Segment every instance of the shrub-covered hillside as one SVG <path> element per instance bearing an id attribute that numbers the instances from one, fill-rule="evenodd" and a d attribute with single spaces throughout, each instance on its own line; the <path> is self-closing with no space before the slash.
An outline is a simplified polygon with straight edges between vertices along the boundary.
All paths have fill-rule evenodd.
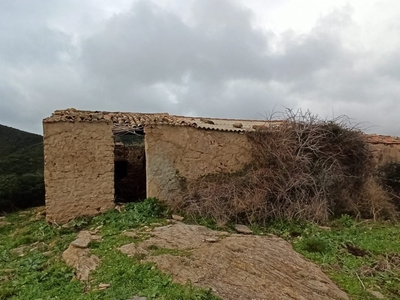
<path id="1" fill-rule="evenodd" d="M 5 211 L 44 204 L 43 162 L 44 160 L 43 149 L 43 141 L 42 136 L 26 132 L 5 126 L 0 125 L 0 212 Z"/>

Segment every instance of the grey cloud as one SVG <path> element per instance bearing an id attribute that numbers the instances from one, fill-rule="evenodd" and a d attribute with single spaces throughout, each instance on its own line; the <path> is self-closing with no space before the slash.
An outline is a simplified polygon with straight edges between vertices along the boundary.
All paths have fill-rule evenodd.
<path id="1" fill-rule="evenodd" d="M 343 45 L 341 34 L 354 26 L 351 7 L 346 7 L 321 18 L 310 32 L 300 35 L 290 31 L 278 36 L 253 26 L 253 13 L 236 2 L 228 1 L 194 0 L 190 22 L 184 21 L 180 16 L 149 1 L 134 2 L 131 9 L 100 23 L 95 15 L 89 13 L 88 26 L 81 35 L 49 25 L 55 19 L 62 17 L 62 5 L 57 1 L 44 1 L 46 8 L 44 12 L 32 6 L 32 16 L 19 3 L 9 8 L 0 3 L 0 24 L 7 22 L 10 31 L 0 33 L 0 38 L 9 42 L 6 46 L 0 46 L 0 77 L 0 121 L 25 129 L 32 128 L 39 133 L 41 119 L 55 109 L 73 107 L 80 109 L 161 112 L 233 118 L 263 118 L 275 107 L 280 110 L 284 107 L 310 109 L 323 117 L 345 113 L 358 121 L 373 120 L 373 125 L 379 124 L 378 131 L 400 135 L 387 120 L 397 120 L 396 114 L 399 77 L 396 67 L 397 53 L 390 54 L 387 60 L 371 60 L 371 52 L 351 50 Z M 72 16 L 75 6 L 79 11 L 79 19 L 94 7 L 90 0 L 79 6 L 78 1 L 70 1 L 65 11 Z M 1 8 L 6 8 L 21 18 L 16 23 L 11 19 L 1 21 L 3 15 Z M 281 52 L 275 53 L 270 46 L 275 43 L 280 43 Z M 26 16 L 27 23 L 23 25 L 21 16 Z M 10 114 L 15 120 L 10 124 Z M 35 123 L 34 128 L 25 124 Z M 37 21 L 38 26 L 29 26 Z"/>
<path id="2" fill-rule="evenodd" d="M 147 2 L 139 1 L 133 8 L 130 14 L 116 17 L 110 20 L 105 30 L 84 43 L 84 53 L 83 62 L 86 66 L 89 73 L 96 73 L 99 78 L 105 81 L 126 81 L 130 80 L 131 84 L 153 84 L 159 82 L 169 82 L 180 83 L 186 74 L 190 74 L 192 80 L 211 81 L 220 81 L 231 78 L 244 77 L 258 77 L 266 73 L 264 52 L 266 45 L 265 37 L 261 33 L 251 29 L 250 20 L 243 22 L 236 20 L 239 24 L 244 23 L 245 28 L 237 31 L 237 24 L 233 29 L 227 25 L 211 33 L 203 29 L 204 20 L 193 27 L 186 24 L 175 15 L 165 11 Z M 212 4 L 200 1 L 197 5 L 203 7 Z M 245 13 L 244 17 L 249 18 Z"/>

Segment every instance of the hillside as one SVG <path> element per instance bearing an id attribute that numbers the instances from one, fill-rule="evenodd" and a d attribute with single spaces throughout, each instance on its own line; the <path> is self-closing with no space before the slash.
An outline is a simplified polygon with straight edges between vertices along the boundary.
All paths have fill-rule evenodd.
<path id="1" fill-rule="evenodd" d="M 44 204 L 43 164 L 44 166 L 43 141 L 42 136 L 26 132 L 2 125 L 0 125 L 0 211 L 5 211 Z"/>
<path id="2" fill-rule="evenodd" d="M 26 132 L 2 125 L 0 125 L 0 175 L 15 174 L 20 175 L 28 173 L 43 173 L 43 141 L 42 136 Z"/>
<path id="3" fill-rule="evenodd" d="M 16 151 L 30 147 L 35 144 L 42 143 L 42 136 L 37 134 L 30 133 L 13 128 L 6 126 L 0 124 L 0 157 L 11 154 Z"/>

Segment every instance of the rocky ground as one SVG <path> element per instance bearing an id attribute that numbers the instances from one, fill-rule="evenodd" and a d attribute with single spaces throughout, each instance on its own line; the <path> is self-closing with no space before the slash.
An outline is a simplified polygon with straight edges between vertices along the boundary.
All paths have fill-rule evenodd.
<path id="1" fill-rule="evenodd" d="M 215 231 L 202 226 L 185 224 L 181 222 L 165 226 L 156 226 L 151 231 L 146 228 L 151 237 L 140 242 L 131 243 L 121 246 L 119 250 L 129 256 L 136 256 L 141 255 L 144 262 L 154 262 L 160 270 L 172 276 L 174 281 L 184 284 L 188 282 L 200 287 L 211 289 L 214 294 L 224 299 L 252 299 L 311 300 L 348 299 L 347 294 L 338 288 L 321 270 L 318 266 L 312 263 L 294 251 L 289 243 L 278 237 L 252 235 L 250 230 L 244 226 L 237 226 L 237 230 L 241 232 L 236 234 L 220 231 Z M 64 260 L 76 269 L 78 278 L 87 281 L 90 271 L 95 269 L 99 262 L 99 258 L 90 254 L 88 247 L 91 241 L 102 239 L 94 232 L 82 231 L 63 254 Z M 125 231 L 123 234 L 133 237 L 141 236 L 141 230 Z M 108 288 L 105 285 L 99 288 Z"/>

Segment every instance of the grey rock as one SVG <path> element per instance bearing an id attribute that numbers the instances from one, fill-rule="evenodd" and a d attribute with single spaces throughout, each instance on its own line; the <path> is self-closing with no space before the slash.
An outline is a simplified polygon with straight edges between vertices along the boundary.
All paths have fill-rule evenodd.
<path id="1" fill-rule="evenodd" d="M 173 214 L 172 217 L 173 220 L 179 221 L 183 221 L 184 217 L 177 215 Z"/>
<path id="2" fill-rule="evenodd" d="M 214 243 L 219 241 L 219 239 L 217 238 L 206 238 L 205 241 L 209 243 Z"/>
<path id="3" fill-rule="evenodd" d="M 252 230 L 248 227 L 244 225 L 238 224 L 235 225 L 235 230 L 240 233 L 247 234 L 251 234 L 253 233 Z"/>
<path id="4" fill-rule="evenodd" d="M 103 290 L 109 288 L 111 285 L 107 283 L 100 283 L 98 286 L 99 290 Z"/>
<path id="5" fill-rule="evenodd" d="M 81 237 L 79 238 L 78 238 L 72 242 L 71 243 L 72 246 L 79 248 L 87 248 L 89 245 L 91 241 L 91 238 L 85 237 Z"/>

